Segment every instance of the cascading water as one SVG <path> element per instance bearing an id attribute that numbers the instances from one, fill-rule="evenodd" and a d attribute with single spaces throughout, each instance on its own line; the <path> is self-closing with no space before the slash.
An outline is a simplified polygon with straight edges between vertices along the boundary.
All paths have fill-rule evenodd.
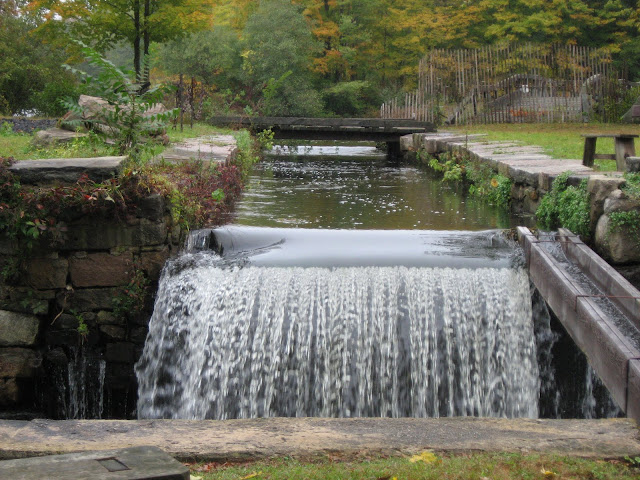
<path id="1" fill-rule="evenodd" d="M 212 252 L 187 253 L 167 267 L 162 280 L 145 348 L 137 369 L 139 385 L 138 413 L 140 418 L 204 418 L 221 419 L 278 416 L 323 416 L 346 417 L 375 416 L 466 416 L 537 417 L 539 385 L 528 276 L 513 260 L 514 254 L 495 233 L 464 234 L 389 232 L 327 232 L 235 229 L 217 232 L 213 242 L 222 256 Z M 433 268 L 442 264 L 453 264 L 461 268 Z M 483 250 L 482 261 L 472 252 Z M 255 241 L 255 230 L 260 230 L 260 241 Z"/>

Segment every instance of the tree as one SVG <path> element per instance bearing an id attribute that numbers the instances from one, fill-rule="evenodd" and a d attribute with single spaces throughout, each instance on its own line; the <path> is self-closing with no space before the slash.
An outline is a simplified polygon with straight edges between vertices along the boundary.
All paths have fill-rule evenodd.
<path id="1" fill-rule="evenodd" d="M 151 42 L 163 42 L 180 36 L 186 31 L 194 31 L 208 27 L 211 23 L 211 17 L 215 0 L 31 0 L 29 4 L 30 10 L 41 17 L 44 21 L 42 28 L 49 30 L 52 36 L 62 35 L 80 40 L 103 52 L 123 40 L 129 42 L 133 49 L 133 67 L 139 82 L 148 83 L 148 69 L 143 69 L 143 58 L 149 54 Z"/>
<path id="2" fill-rule="evenodd" d="M 298 6 L 293 5 L 289 0 L 261 0 L 258 9 L 248 19 L 244 31 L 246 49 L 244 53 L 244 70 L 248 78 L 250 88 L 261 93 L 265 114 L 278 115 L 317 115 L 321 108 L 320 95 L 312 88 L 310 67 L 312 56 L 319 48 L 312 35 L 310 27 Z"/>
<path id="3" fill-rule="evenodd" d="M 72 76 L 65 72 L 61 66 L 65 59 L 64 53 L 47 43 L 32 31 L 37 25 L 34 18 L 27 14 L 20 3 L 10 0 L 0 4 L 0 113 L 13 114 L 34 110 L 46 115 L 60 115 L 62 107 L 56 102 L 57 98 L 71 94 L 75 89 L 75 81 Z"/>

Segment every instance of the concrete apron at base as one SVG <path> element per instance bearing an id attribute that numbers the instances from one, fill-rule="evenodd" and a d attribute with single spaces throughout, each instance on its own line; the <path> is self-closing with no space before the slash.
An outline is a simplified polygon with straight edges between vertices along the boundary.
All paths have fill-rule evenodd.
<path id="1" fill-rule="evenodd" d="M 519 240 L 524 250 L 531 279 L 545 300 L 557 316 L 578 347 L 585 353 L 596 374 L 600 377 L 619 406 L 630 418 L 640 419 L 640 352 L 618 329 L 598 305 L 594 298 L 581 289 L 540 245 L 537 238 L 525 227 L 518 227 Z M 639 292 L 605 262 L 567 230 L 560 230 L 559 235 L 564 242 L 563 248 L 569 258 L 609 296 L 630 298 L 611 298 L 622 312 L 637 322 Z"/>
<path id="2" fill-rule="evenodd" d="M 409 454 L 428 449 L 451 453 L 474 452 L 534 452 L 598 458 L 609 458 L 640 455 L 640 437 L 635 421 L 627 419 L 589 420 L 507 419 L 460 417 L 433 419 L 402 418 L 398 419 L 380 418 L 337 419 L 321 418 L 279 418 L 215 421 L 180 420 L 98 421 L 66 420 L 0 421 L 0 459 L 21 458 L 31 456 L 132 447 L 146 445 L 156 446 L 181 461 L 222 461 L 255 459 L 282 456 L 309 458 L 329 454 L 346 458 L 376 454 L 395 455 Z"/>

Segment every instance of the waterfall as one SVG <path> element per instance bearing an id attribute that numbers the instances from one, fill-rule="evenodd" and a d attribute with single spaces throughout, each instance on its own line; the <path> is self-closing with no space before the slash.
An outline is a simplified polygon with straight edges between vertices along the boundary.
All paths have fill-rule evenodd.
<path id="1" fill-rule="evenodd" d="M 424 266 L 253 266 L 248 262 L 226 264 L 213 252 L 187 253 L 165 269 L 143 354 L 136 367 L 139 385 L 138 418 L 224 419 L 285 416 L 356 417 L 422 417 L 461 416 L 538 417 L 539 377 L 528 275 L 523 268 L 436 268 Z"/>

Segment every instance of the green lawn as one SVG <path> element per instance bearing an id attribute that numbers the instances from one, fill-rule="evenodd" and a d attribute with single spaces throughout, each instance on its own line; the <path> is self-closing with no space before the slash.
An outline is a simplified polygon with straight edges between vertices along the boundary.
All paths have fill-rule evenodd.
<path id="1" fill-rule="evenodd" d="M 288 458 L 239 464 L 219 463 L 191 464 L 192 477 L 199 477 L 205 480 L 283 480 L 287 479 L 322 480 L 408 480 L 447 479 L 472 480 L 552 479 L 632 480 L 640 478 L 640 466 L 635 460 L 587 460 L 578 458 L 549 455 L 528 455 L 512 453 L 444 455 L 440 456 L 427 453 L 420 459 L 406 457 L 376 458 L 354 461 L 344 461 L 338 458 L 327 458 L 310 462 L 304 462 Z"/>
<path id="2" fill-rule="evenodd" d="M 498 141 L 519 142 L 525 145 L 540 145 L 546 153 L 554 158 L 563 159 L 582 159 L 584 144 L 584 140 L 580 135 L 586 133 L 619 133 L 640 134 L 640 125 L 585 124 L 565 124 L 505 124 L 451 127 L 441 127 L 441 131 L 452 131 L 458 133 L 487 133 L 487 140 Z M 596 153 L 614 153 L 613 139 L 605 138 L 598 139 Z M 615 170 L 615 160 L 596 160 L 596 165 L 603 171 Z M 637 153 L 640 154 L 640 144 L 637 140 Z"/>
<path id="3" fill-rule="evenodd" d="M 116 151 L 113 146 L 106 144 L 96 136 L 78 139 L 68 144 L 45 148 L 35 148 L 31 143 L 33 135 L 21 133 L 17 134 L 0 131 L 0 157 L 12 157 L 17 160 L 52 158 L 76 158 L 117 155 Z M 171 142 L 177 142 L 186 139 L 205 135 L 230 134 L 231 130 L 196 123 L 192 129 L 186 124 L 182 132 L 178 128 L 174 130 L 170 128 L 167 133 Z M 166 148 L 159 144 L 150 147 L 150 155 L 157 155 Z"/>

